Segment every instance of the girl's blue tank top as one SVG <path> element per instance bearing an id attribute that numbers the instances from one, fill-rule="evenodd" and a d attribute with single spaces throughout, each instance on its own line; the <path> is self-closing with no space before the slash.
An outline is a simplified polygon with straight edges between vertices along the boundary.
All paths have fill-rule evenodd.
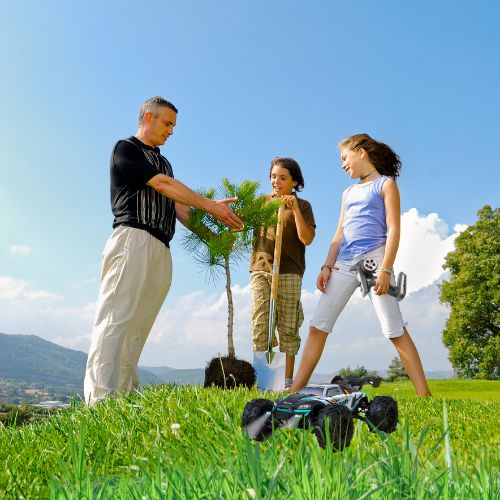
<path id="1" fill-rule="evenodd" d="M 345 196 L 344 215 L 342 228 L 343 232 L 340 250 L 337 259 L 342 260 L 351 260 L 362 254 L 373 250 L 385 244 L 387 236 L 386 214 L 384 201 L 381 193 L 383 184 L 389 177 L 382 175 L 373 181 L 362 184 L 357 183 L 347 188 Z"/>

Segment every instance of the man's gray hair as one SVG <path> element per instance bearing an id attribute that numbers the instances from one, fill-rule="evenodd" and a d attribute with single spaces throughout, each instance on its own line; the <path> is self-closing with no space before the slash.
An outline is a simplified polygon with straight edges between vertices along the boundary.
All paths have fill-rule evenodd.
<path id="1" fill-rule="evenodd" d="M 159 110 L 164 107 L 170 108 L 172 110 L 176 113 L 178 113 L 177 108 L 170 102 L 159 96 L 155 96 L 146 100 L 142 105 L 140 109 L 139 116 L 139 124 L 142 123 L 144 116 L 146 112 L 152 112 L 155 118 L 158 117 Z"/>

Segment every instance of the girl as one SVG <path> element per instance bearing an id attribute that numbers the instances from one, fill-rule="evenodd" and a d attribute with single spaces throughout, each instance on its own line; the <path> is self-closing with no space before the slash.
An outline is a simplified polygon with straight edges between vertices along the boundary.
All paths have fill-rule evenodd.
<path id="1" fill-rule="evenodd" d="M 313 241 L 315 233 L 315 223 L 311 204 L 305 200 L 298 198 L 296 192 L 301 191 L 304 186 L 304 181 L 299 164 L 294 159 L 277 157 L 271 163 L 269 176 L 273 193 L 268 196 L 280 196 L 285 203 L 281 259 L 279 271 L 280 275 L 279 280 L 277 307 L 277 321 L 278 343 L 280 351 L 286 353 L 285 386 L 290 386 L 292 382 L 295 358 L 300 346 L 299 329 L 303 321 L 303 314 L 300 300 L 302 279 L 305 269 L 305 247 Z M 252 331 L 254 351 L 266 351 L 268 347 L 269 309 L 274 253 L 275 228 L 269 228 L 265 234 L 258 235 L 254 243 L 250 266 L 252 297 Z"/>
<path id="2" fill-rule="evenodd" d="M 400 235 L 400 203 L 399 192 L 395 180 L 402 166 L 399 157 L 388 145 L 376 141 L 366 134 L 358 134 L 347 138 L 339 144 L 343 170 L 353 179 L 359 179 L 358 183 L 350 186 L 343 193 L 339 223 L 330 245 L 328 256 L 317 279 L 317 287 L 322 292 L 310 325 L 310 330 L 296 378 L 289 391 L 296 392 L 306 385 L 321 356 L 328 335 L 332 330 L 336 320 L 358 285 L 355 271 L 350 269 L 359 261 L 369 257 L 374 258 L 378 264 L 376 283 L 369 294 L 385 337 L 391 340 L 398 352 L 403 365 L 413 384 L 418 396 L 431 396 L 417 350 L 405 326 L 397 299 L 387 293 L 392 280 L 394 285 L 393 265 L 398 248 Z"/>

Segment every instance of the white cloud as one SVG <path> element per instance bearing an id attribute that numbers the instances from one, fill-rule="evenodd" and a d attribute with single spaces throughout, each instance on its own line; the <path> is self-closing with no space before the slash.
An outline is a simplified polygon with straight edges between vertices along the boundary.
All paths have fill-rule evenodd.
<path id="1" fill-rule="evenodd" d="M 141 364 L 151 366 L 166 365 L 181 368 L 202 367 L 219 352 L 223 354 L 227 353 L 227 309 L 225 293 L 218 295 L 195 292 L 165 307 L 158 317 L 141 359 Z M 385 369 L 396 353 L 391 343 L 382 336 L 379 325 L 368 298 L 362 298 L 359 292 L 355 292 L 350 302 L 341 315 L 327 343 L 317 372 L 330 373 L 348 365 L 353 366 L 361 365 L 375 369 Z M 419 350 L 426 370 L 450 370 L 450 365 L 447 359 L 447 350 L 442 346 L 441 333 L 449 311 L 439 303 L 436 283 L 412 294 L 401 303 L 403 314 L 409 324 L 408 328 Z M 235 347 L 237 355 L 245 359 L 252 360 L 251 331 L 250 320 L 251 316 L 250 285 L 244 287 L 234 286 L 235 318 L 234 323 Z M 303 346 L 308 333 L 308 325 L 320 293 L 303 290 L 302 297 L 305 319 L 301 332 Z"/>
<path id="2" fill-rule="evenodd" d="M 402 313 L 409 324 L 409 330 L 419 350 L 426 370 L 450 369 L 446 350 L 441 343 L 441 333 L 449 312 L 447 308 L 439 303 L 436 282 L 443 277 L 442 263 L 447 252 L 453 249 L 454 238 L 467 226 L 456 225 L 449 236 L 447 224 L 435 214 L 420 215 L 415 208 L 402 215 L 402 235 L 396 270 L 404 270 L 408 276 L 410 293 L 401 304 Z M 176 299 L 168 297 L 158 317 L 141 358 L 141 364 L 153 366 L 167 365 L 182 368 L 203 367 L 216 353 L 227 354 L 227 302 L 223 284 L 217 284 L 217 294 L 209 290 L 195 291 Z M 26 281 L 0 275 L 0 331 L 6 333 L 25 333 L 34 334 L 74 349 L 88 351 L 95 304 L 88 304 L 82 307 L 68 307 L 61 296 L 42 290 L 36 290 Z M 361 365 L 374 369 L 385 369 L 396 353 L 391 343 L 383 338 L 370 302 L 357 291 L 340 317 L 327 343 L 317 371 L 321 373 L 331 373 L 342 367 Z M 251 328 L 251 287 L 235 285 L 233 289 L 234 311 L 234 341 L 237 355 L 252 361 Z M 321 292 L 303 289 L 302 296 L 305 319 L 301 332 L 302 345 L 307 338 L 309 322 Z"/>
<path id="3" fill-rule="evenodd" d="M 20 280 L 7 276 L 0 276 L 0 332 L 11 334 L 33 334 L 69 347 L 84 350 L 88 349 L 90 342 L 90 332 L 95 305 L 90 304 L 81 308 L 72 308 L 64 305 L 64 300 L 62 296 L 43 290 L 34 289 L 26 280 Z M 75 342 L 75 338 L 80 337 L 80 341 Z M 81 340 L 87 335 L 87 340 Z"/>
<path id="4" fill-rule="evenodd" d="M 227 354 L 227 333 L 228 311 L 226 293 L 213 294 L 197 291 L 183 297 L 171 304 L 166 304 L 160 313 L 153 329 L 143 357 L 143 364 L 153 364 L 147 360 L 153 356 L 157 359 L 156 363 L 161 362 L 166 351 L 170 351 L 169 357 L 185 363 L 187 367 L 203 366 L 207 360 L 217 353 Z M 232 289 L 235 315 L 234 320 L 234 340 L 237 356 L 239 353 L 238 345 L 248 336 L 251 313 L 250 286 L 242 287 L 236 284 Z M 165 350 L 159 350 L 159 346 L 164 346 Z"/>
<path id="5" fill-rule="evenodd" d="M 421 216 L 415 207 L 402 214 L 401 223 L 401 235 L 399 249 L 394 267 L 397 272 L 404 271 L 408 276 L 408 293 L 413 292 L 433 283 L 443 272 L 444 259 L 447 253 L 453 250 L 455 238 L 468 226 L 458 224 L 454 226 L 453 232 L 450 236 L 448 226 L 436 213 Z"/>
<path id="6" fill-rule="evenodd" d="M 441 342 L 441 332 L 449 313 L 448 309 L 439 302 L 436 282 L 443 276 L 443 265 L 446 254 L 453 249 L 456 236 L 465 229 L 466 225 L 455 225 L 450 236 L 448 226 L 437 214 L 420 215 L 416 209 L 411 209 L 402 215 L 402 235 L 395 268 L 397 272 L 404 271 L 408 277 L 408 296 L 401 304 L 402 312 L 409 324 L 408 328 L 421 354 L 425 369 L 430 370 L 450 369 L 447 353 Z M 169 365 L 179 367 L 201 367 L 218 352 L 227 353 L 227 307 L 225 292 L 215 295 L 198 291 L 186 296 L 172 304 L 166 304 L 156 322 L 150 339 L 146 346 L 141 362 L 146 365 Z M 347 365 L 364 365 L 369 368 L 385 369 L 396 353 L 391 343 L 382 336 L 379 325 L 368 298 L 363 298 L 357 291 L 341 315 L 327 344 L 317 371 L 322 372 L 332 372 Z M 250 286 L 234 287 L 235 319 L 235 346 L 237 355 L 252 360 L 250 324 L 251 320 Z M 305 320 L 300 333 L 304 345 L 308 332 L 308 326 L 320 294 L 318 290 L 312 291 L 304 289 L 301 294 Z"/>
<path id="7" fill-rule="evenodd" d="M 60 300 L 62 296 L 41 290 L 32 289 L 26 280 L 20 280 L 7 276 L 0 276 L 0 299 L 9 300 L 23 300 L 34 301 L 38 300 L 45 301 L 49 301 Z"/>
<path id="8" fill-rule="evenodd" d="M 27 255 L 31 252 L 31 248 L 25 245 L 11 245 L 10 248 L 11 253 L 21 255 Z"/>

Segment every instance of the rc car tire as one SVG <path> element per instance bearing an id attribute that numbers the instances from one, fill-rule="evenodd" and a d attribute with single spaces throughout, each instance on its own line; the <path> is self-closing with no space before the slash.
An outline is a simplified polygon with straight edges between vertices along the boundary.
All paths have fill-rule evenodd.
<path id="1" fill-rule="evenodd" d="M 398 408 L 397 401 L 391 397 L 387 396 L 376 396 L 369 404 L 366 413 L 366 419 L 372 433 L 375 429 L 387 433 L 392 433 L 396 428 L 398 421 Z"/>
<path id="2" fill-rule="evenodd" d="M 335 404 L 327 407 L 320 411 L 317 420 L 317 425 L 314 430 L 316 436 L 319 444 L 324 449 L 327 445 L 327 435 L 329 434 L 330 438 L 330 442 L 335 451 L 340 451 L 349 446 L 353 435 L 353 418 L 351 410 L 344 406 Z"/>
<path id="3" fill-rule="evenodd" d="M 256 423 L 261 426 L 256 422 L 268 412 L 270 412 L 274 406 L 273 401 L 266 399 L 255 399 L 246 404 L 243 412 L 242 421 L 242 427 L 247 430 L 250 438 L 257 441 L 263 441 L 267 439 L 271 436 L 273 430 L 272 423 L 272 417 L 268 418 L 265 422 L 262 422 L 262 428 L 253 429 L 251 424 Z"/>

